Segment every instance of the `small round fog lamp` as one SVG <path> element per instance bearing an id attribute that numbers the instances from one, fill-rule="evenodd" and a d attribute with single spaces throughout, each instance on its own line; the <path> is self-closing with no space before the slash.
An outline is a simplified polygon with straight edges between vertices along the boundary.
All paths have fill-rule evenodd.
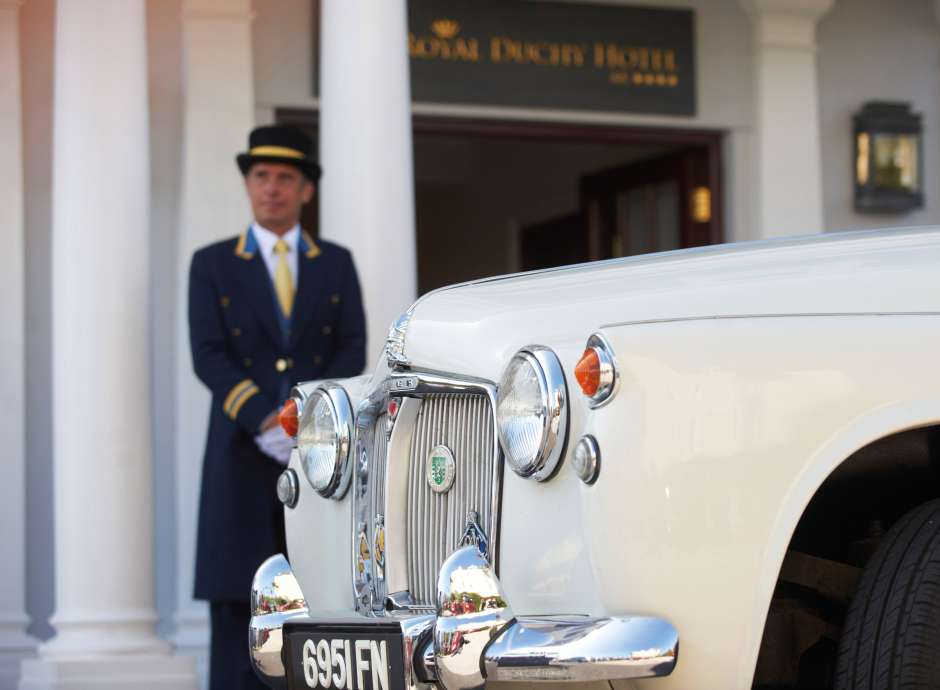
<path id="1" fill-rule="evenodd" d="M 277 480 L 276 489 L 278 499 L 288 508 L 294 508 L 297 504 L 299 489 L 297 476 L 293 469 L 288 468 L 283 471 Z"/>
<path id="2" fill-rule="evenodd" d="M 597 443 L 593 436 L 585 435 L 579 441 L 574 451 L 571 464 L 578 477 L 587 484 L 592 484 L 596 481 L 600 467 L 600 455 Z"/>

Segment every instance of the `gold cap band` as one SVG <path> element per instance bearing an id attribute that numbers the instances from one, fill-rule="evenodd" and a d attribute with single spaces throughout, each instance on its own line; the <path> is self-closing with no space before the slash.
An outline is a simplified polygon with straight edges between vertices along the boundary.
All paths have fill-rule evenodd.
<path id="1" fill-rule="evenodd" d="M 305 155 L 301 152 L 290 148 L 279 146 L 261 146 L 252 148 L 248 152 L 250 156 L 273 156 L 286 157 L 296 159 L 305 159 Z"/>

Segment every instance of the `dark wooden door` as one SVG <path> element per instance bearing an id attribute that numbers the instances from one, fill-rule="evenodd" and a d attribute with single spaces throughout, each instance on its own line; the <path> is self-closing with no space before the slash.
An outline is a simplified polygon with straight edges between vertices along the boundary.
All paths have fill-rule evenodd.
<path id="1" fill-rule="evenodd" d="M 580 212 L 576 215 L 552 220 L 523 228 L 521 232 L 521 257 L 524 270 L 712 244 L 722 241 L 718 200 L 715 193 L 720 188 L 712 173 L 719 168 L 709 157 L 713 155 L 707 147 L 692 146 L 664 156 L 604 170 L 582 177 L 579 182 Z"/>
<path id="2" fill-rule="evenodd" d="M 587 235 L 588 260 L 593 260 L 705 245 L 722 241 L 715 212 L 715 200 L 709 175 L 708 150 L 703 147 L 691 147 L 679 152 L 658 158 L 602 171 L 582 178 L 580 185 L 580 197 Z"/>

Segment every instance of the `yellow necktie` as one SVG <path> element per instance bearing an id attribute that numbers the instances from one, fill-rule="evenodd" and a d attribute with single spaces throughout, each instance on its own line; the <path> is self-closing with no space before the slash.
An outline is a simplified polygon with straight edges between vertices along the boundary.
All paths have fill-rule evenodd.
<path id="1" fill-rule="evenodd" d="M 283 240 L 279 239 L 274 246 L 274 251 L 278 258 L 274 274 L 274 282 L 277 298 L 281 309 L 285 317 L 289 318 L 291 314 L 294 296 L 294 288 L 292 276 L 287 261 L 287 255 L 289 251 L 289 247 Z"/>

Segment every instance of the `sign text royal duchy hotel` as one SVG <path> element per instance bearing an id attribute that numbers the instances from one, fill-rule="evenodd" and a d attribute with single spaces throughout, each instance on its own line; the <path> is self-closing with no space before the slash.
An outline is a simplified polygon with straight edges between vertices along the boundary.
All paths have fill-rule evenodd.
<path id="1" fill-rule="evenodd" d="M 413 101 L 426 102 L 685 115 L 695 115 L 694 17 L 692 10 L 590 5 L 522 0 L 409 0 L 409 46 Z"/>

